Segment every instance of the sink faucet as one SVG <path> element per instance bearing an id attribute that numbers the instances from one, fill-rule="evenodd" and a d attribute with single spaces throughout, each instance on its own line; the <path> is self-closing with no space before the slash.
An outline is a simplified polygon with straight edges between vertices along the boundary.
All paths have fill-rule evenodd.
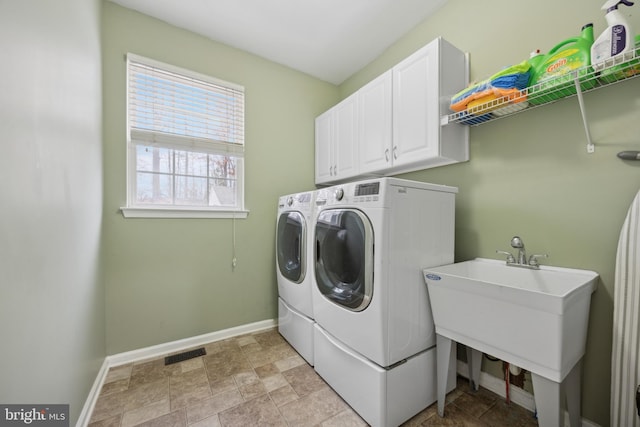
<path id="1" fill-rule="evenodd" d="M 519 236 L 514 236 L 511 240 L 511 247 L 518 250 L 517 264 L 525 264 L 527 263 L 526 258 L 526 254 L 524 242 L 522 240 Z"/>
<path id="2" fill-rule="evenodd" d="M 511 240 L 511 247 L 518 250 L 518 255 L 516 259 L 510 252 L 498 250 L 496 252 L 507 256 L 506 262 L 508 266 L 513 266 L 534 269 L 539 269 L 540 267 L 538 262 L 538 258 L 547 258 L 548 254 L 536 254 L 532 255 L 527 259 L 524 242 L 519 236 L 514 236 Z"/>

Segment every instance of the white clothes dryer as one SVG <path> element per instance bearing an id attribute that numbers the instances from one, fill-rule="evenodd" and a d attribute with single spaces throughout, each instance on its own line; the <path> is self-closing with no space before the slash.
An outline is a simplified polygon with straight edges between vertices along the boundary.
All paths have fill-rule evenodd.
<path id="1" fill-rule="evenodd" d="M 436 376 L 435 361 L 436 336 L 426 287 L 421 274 L 424 265 L 435 266 L 452 263 L 454 259 L 455 196 L 457 188 L 393 178 L 379 178 L 339 185 L 319 190 L 316 196 L 317 211 L 315 226 L 315 282 L 312 292 L 316 325 L 314 359 L 316 371 L 371 425 L 398 425 L 435 401 Z M 455 386 L 455 372 L 451 370 L 448 390 Z"/>
<path id="2" fill-rule="evenodd" d="M 313 280 L 313 236 L 312 231 L 315 209 L 315 191 L 281 196 L 278 202 L 278 210 L 276 226 L 276 269 L 278 289 L 278 328 L 280 333 L 296 350 L 307 362 L 313 365 L 313 309 L 311 291 Z"/>

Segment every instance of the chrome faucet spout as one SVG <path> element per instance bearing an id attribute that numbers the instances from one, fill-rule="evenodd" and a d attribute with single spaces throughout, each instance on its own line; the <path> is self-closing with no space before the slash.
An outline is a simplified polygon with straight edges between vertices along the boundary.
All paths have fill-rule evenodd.
<path id="1" fill-rule="evenodd" d="M 506 263 L 509 266 L 519 267 L 531 269 L 541 269 L 537 259 L 541 258 L 546 258 L 549 256 L 545 254 L 537 254 L 531 255 L 528 259 L 527 257 L 523 240 L 518 236 L 514 236 L 511 241 L 511 247 L 518 250 L 517 258 L 509 252 L 505 251 L 497 250 L 496 253 L 502 254 L 507 256 Z"/>
<path id="2" fill-rule="evenodd" d="M 517 262 L 519 264 L 527 264 L 527 260 L 524 242 L 522 240 L 519 236 L 514 236 L 511 241 L 511 245 L 514 249 L 518 249 L 518 253 Z"/>

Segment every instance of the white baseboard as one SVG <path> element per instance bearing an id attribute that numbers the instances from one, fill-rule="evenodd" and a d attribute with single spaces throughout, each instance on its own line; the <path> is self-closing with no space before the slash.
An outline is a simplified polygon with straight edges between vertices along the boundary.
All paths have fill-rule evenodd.
<path id="1" fill-rule="evenodd" d="M 535 400 L 532 394 L 516 386 L 509 388 L 510 401 L 530 411 L 535 411 Z M 481 386 L 502 397 L 506 398 L 505 384 L 504 380 L 481 371 L 479 381 Z M 464 362 L 457 360 L 457 374 L 468 379 L 469 375 L 468 365 Z M 600 427 L 599 425 L 582 417 L 582 427 Z M 565 411 L 564 426 L 569 427 L 569 416 L 567 411 Z"/>
<path id="2" fill-rule="evenodd" d="M 256 332 L 274 327 L 278 324 L 275 319 L 271 319 L 231 328 L 175 341 L 126 352 L 108 356 L 109 363 L 109 367 L 114 367 L 130 363 L 156 358 L 171 353 L 176 352 L 193 347 L 217 341 L 248 333 Z"/>
<path id="3" fill-rule="evenodd" d="M 92 413 L 97 401 L 99 394 L 109 370 L 108 360 L 105 358 L 89 393 L 88 397 L 76 423 L 76 427 L 83 427 L 88 425 Z"/>
<path id="4" fill-rule="evenodd" d="M 234 337 L 240 335 L 262 331 L 277 326 L 277 320 L 272 319 L 262 321 L 231 328 L 197 336 L 175 341 L 126 352 L 107 356 L 104 361 L 91 389 L 82 411 L 76 424 L 76 427 L 84 427 L 88 425 L 92 413 L 107 375 L 110 368 L 127 364 L 160 357 L 170 353 L 178 352 L 182 350 Z"/>

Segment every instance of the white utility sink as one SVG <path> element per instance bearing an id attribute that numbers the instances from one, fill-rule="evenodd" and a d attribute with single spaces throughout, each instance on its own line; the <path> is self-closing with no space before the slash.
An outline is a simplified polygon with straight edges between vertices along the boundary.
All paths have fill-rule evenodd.
<path id="1" fill-rule="evenodd" d="M 593 271 L 545 266 L 537 270 L 507 265 L 504 261 L 478 258 L 470 261 L 424 269 L 423 273 L 428 290 L 439 345 L 448 345 L 452 341 L 459 342 L 477 350 L 473 361 L 469 361 L 470 367 L 475 362 L 474 378 L 477 382 L 481 352 L 487 353 L 528 370 L 532 373 L 534 389 L 546 387 L 540 383 L 561 384 L 571 374 L 573 386 L 577 383 L 579 393 L 579 364 L 585 350 L 591 295 L 596 287 L 599 275 Z M 539 414 L 543 404 L 535 396 Z M 557 425 L 553 422 L 547 425 Z"/>

